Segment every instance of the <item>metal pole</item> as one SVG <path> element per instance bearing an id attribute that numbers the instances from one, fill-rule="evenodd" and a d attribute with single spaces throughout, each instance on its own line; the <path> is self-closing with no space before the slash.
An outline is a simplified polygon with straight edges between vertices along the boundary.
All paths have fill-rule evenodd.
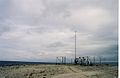
<path id="1" fill-rule="evenodd" d="M 75 31 L 75 65 L 76 63 L 76 32 L 78 31 Z"/>
<path id="2" fill-rule="evenodd" d="M 75 60 L 76 58 L 76 30 L 75 32 Z"/>

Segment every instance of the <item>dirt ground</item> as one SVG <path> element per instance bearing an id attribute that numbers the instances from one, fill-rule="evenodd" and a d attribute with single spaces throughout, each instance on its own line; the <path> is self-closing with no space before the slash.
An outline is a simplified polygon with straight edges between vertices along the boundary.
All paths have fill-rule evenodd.
<path id="1" fill-rule="evenodd" d="M 14 66 L 0 67 L 0 78 L 118 78 L 118 67 L 116 66 L 87 66 L 71 65 L 17 65 L 19 66 Z"/>

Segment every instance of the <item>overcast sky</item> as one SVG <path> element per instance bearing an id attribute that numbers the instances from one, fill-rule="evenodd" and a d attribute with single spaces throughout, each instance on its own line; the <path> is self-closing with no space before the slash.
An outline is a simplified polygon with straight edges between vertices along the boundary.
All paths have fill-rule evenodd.
<path id="1" fill-rule="evenodd" d="M 105 58 L 105 60 L 110 61 L 117 61 L 118 55 L 118 0 L 0 0 L 0 60 L 4 60 L 25 61 L 50 61 L 54 62 L 56 57 L 59 56 L 65 56 L 69 58 L 74 58 L 74 31 L 77 31 L 77 57 L 82 56 L 86 56 L 88 55 L 92 57 L 92 56 L 101 57 Z"/>

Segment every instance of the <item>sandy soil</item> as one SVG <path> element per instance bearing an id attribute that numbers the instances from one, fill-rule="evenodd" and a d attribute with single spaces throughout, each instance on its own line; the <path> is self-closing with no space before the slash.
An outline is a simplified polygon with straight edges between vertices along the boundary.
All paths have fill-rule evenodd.
<path id="1" fill-rule="evenodd" d="M 24 65 L 26 66 L 20 65 L 22 66 L 14 66 L 4 67 L 0 67 L 0 78 L 118 78 L 118 71 L 117 66 L 87 66 L 71 65 Z"/>

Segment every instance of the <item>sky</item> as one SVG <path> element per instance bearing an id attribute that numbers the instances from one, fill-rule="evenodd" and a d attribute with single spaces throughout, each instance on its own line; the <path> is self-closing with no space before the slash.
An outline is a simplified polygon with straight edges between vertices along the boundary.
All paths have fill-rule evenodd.
<path id="1" fill-rule="evenodd" d="M 75 44 L 74 37 L 75 33 L 73 32 L 77 31 L 76 36 L 77 34 L 77 57 L 87 56 L 96 57 L 96 58 L 101 57 L 105 61 L 118 61 L 118 0 L 0 0 L 0 60 L 9 61 L 34 61 L 55 62 L 56 57 L 61 56 L 65 56 L 69 59 L 74 58 L 74 48 Z"/>

